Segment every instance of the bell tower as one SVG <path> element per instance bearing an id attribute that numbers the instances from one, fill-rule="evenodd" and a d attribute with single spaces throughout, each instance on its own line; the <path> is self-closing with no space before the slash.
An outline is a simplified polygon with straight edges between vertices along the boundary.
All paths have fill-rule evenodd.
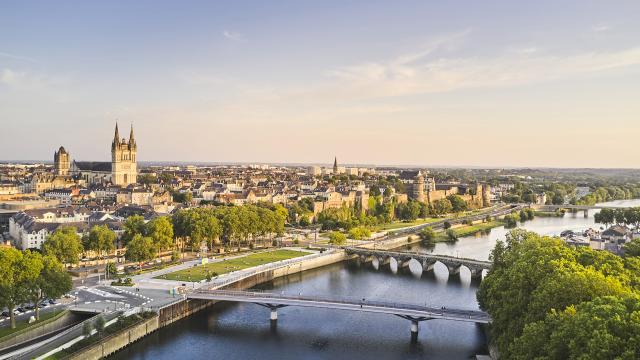
<path id="1" fill-rule="evenodd" d="M 130 184 L 135 184 L 137 181 L 137 145 L 134 136 L 133 126 L 132 125 L 128 142 L 125 138 L 120 139 L 118 124 L 116 123 L 114 138 L 112 144 L 112 182 L 114 185 L 127 186 Z"/>
<path id="2" fill-rule="evenodd" d="M 56 175 L 65 176 L 69 174 L 70 164 L 69 154 L 63 146 L 61 146 L 58 151 L 54 152 L 54 159 L 55 171 Z"/>

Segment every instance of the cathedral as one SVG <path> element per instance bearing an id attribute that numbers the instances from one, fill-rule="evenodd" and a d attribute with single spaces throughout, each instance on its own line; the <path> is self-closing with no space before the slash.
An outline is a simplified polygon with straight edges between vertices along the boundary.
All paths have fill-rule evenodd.
<path id="1" fill-rule="evenodd" d="M 116 122 L 115 132 L 111 147 L 111 162 L 82 162 L 76 161 L 70 162 L 70 154 L 62 146 L 54 155 L 55 178 L 67 178 L 71 176 L 88 184 L 111 184 L 124 187 L 137 182 L 137 146 L 134 135 L 133 127 L 132 126 L 128 140 L 120 137 L 118 126 Z M 50 186 L 40 186 L 40 189 L 51 188 Z"/>

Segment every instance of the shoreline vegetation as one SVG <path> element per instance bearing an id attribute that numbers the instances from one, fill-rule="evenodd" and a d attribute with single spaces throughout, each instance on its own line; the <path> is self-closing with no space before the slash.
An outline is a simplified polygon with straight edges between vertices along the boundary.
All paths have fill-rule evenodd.
<path id="1" fill-rule="evenodd" d="M 311 253 L 295 250 L 288 250 L 280 249 L 275 251 L 262 252 L 236 258 L 223 260 L 196 266 L 156 277 L 156 279 L 196 282 L 234 271 L 241 270 L 274 262 L 284 260 L 305 256 Z"/>

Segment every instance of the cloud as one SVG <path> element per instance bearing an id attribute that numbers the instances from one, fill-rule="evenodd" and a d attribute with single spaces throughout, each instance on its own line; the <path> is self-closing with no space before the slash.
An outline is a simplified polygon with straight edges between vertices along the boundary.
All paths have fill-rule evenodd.
<path id="1" fill-rule="evenodd" d="M 640 64 L 640 46 L 615 52 L 587 52 L 561 56 L 557 55 L 541 54 L 534 50 L 517 52 L 509 51 L 492 56 L 451 57 L 433 50 L 402 54 L 386 61 L 368 62 L 336 69 L 328 72 L 330 77 L 338 82 L 336 89 L 330 90 L 343 97 L 346 92 L 366 97 L 402 96 L 426 93 L 439 93 L 471 88 L 506 87 L 582 76 L 588 74 Z"/>
<path id="2" fill-rule="evenodd" d="M 235 41 L 242 42 L 246 41 L 245 37 L 240 33 L 235 31 L 224 30 L 223 32 L 223 36 L 228 39 L 231 40 Z"/>
<path id="3" fill-rule="evenodd" d="M 609 25 L 601 23 L 602 24 L 597 24 L 592 27 L 592 30 L 597 33 L 609 31 L 611 28 Z"/>
<path id="4" fill-rule="evenodd" d="M 31 62 L 32 62 L 34 63 L 38 61 L 34 59 L 26 56 L 24 56 L 13 54 L 2 52 L 0 52 L 0 57 L 8 58 L 13 60 L 17 60 Z"/>

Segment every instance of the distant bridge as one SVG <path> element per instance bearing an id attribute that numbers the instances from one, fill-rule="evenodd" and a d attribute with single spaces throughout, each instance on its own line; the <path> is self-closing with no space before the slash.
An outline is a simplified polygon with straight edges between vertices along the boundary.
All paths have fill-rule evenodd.
<path id="1" fill-rule="evenodd" d="M 432 271 L 437 262 L 441 263 L 448 268 L 450 275 L 455 275 L 459 274 L 461 267 L 464 266 L 470 270 L 472 279 L 482 280 L 483 270 L 490 270 L 492 265 L 491 261 L 485 261 L 448 256 L 419 253 L 370 249 L 351 247 L 347 247 L 345 250 L 347 254 L 359 256 L 361 261 L 366 262 L 372 261 L 376 258 L 379 264 L 387 264 L 393 260 L 397 262 L 398 268 L 408 266 L 411 260 L 416 260 L 422 267 L 422 271 Z"/>
<path id="2" fill-rule="evenodd" d="M 532 205 L 533 208 L 541 210 L 559 210 L 563 209 L 581 211 L 595 210 L 610 209 L 623 209 L 624 207 L 617 206 L 597 205 L 591 205 L 593 206 L 585 205 Z"/>
<path id="3" fill-rule="evenodd" d="M 195 299 L 252 303 L 266 307 L 271 310 L 270 320 L 274 326 L 277 321 L 277 309 L 288 306 L 297 306 L 378 313 L 394 315 L 411 321 L 411 332 L 413 340 L 417 338 L 419 322 L 427 320 L 437 319 L 486 324 L 492 320 L 487 313 L 480 311 L 431 307 L 420 305 L 383 301 L 374 301 L 363 299 L 354 299 L 316 296 L 289 295 L 265 292 L 214 290 L 199 289 L 186 295 L 191 299 Z"/>

